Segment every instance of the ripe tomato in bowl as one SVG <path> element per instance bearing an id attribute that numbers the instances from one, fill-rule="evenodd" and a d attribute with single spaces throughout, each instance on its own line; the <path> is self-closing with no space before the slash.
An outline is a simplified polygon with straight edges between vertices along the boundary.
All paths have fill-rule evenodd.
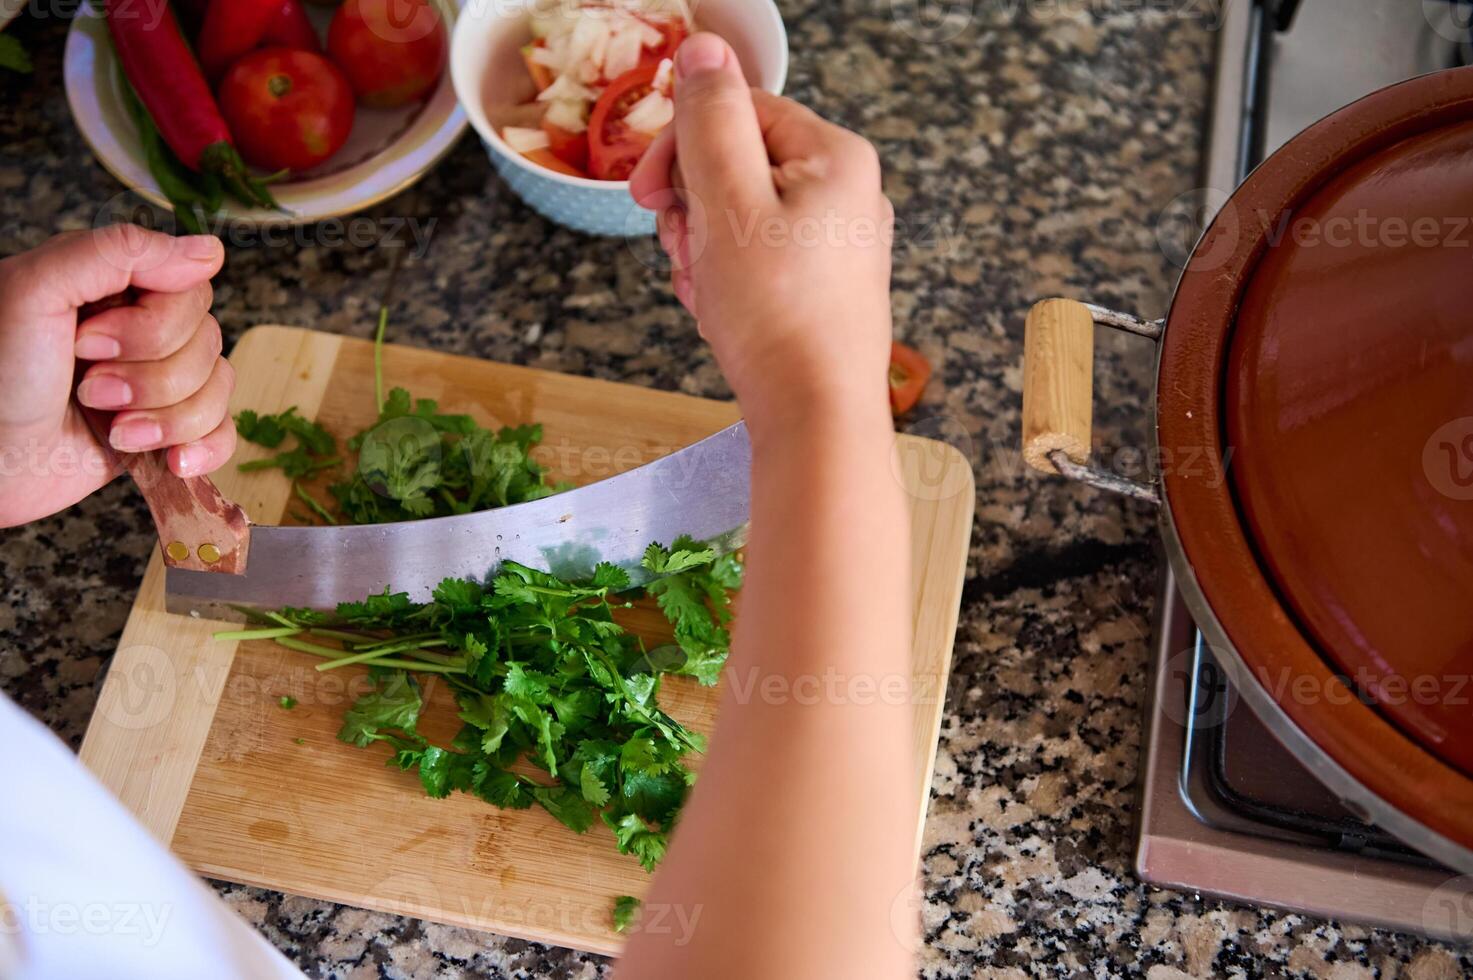
<path id="1" fill-rule="evenodd" d="M 589 165 L 592 176 L 606 180 L 627 180 L 640 159 L 653 141 L 655 135 L 632 128 L 628 122 L 630 111 L 652 92 L 656 91 L 656 79 L 660 69 L 658 63 L 646 63 L 621 75 L 612 81 L 600 96 L 591 112 L 588 125 Z"/>
<path id="2" fill-rule="evenodd" d="M 425 99 L 434 89 L 447 64 L 449 43 L 445 22 L 429 0 L 344 0 L 330 23 L 327 39 L 328 56 L 343 69 L 360 103 L 374 108 L 394 108 Z"/>
<path id="3" fill-rule="evenodd" d="M 353 127 L 354 105 L 353 91 L 342 71 L 326 58 L 311 52 L 281 48 L 265 48 L 250 53 L 235 62 L 222 78 L 217 96 L 220 109 L 243 157 L 251 164 L 269 170 L 307 171 L 328 159 L 345 144 Z"/>

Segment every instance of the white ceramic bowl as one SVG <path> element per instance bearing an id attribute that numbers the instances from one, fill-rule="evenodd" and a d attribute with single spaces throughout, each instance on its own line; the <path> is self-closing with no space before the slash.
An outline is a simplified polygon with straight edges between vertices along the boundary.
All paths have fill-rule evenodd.
<path id="1" fill-rule="evenodd" d="M 592 234 L 626 236 L 650 234 L 654 228 L 654 213 L 636 206 L 628 194 L 628 181 L 605 181 L 562 174 L 541 167 L 506 145 L 491 120 L 513 106 L 530 101 L 535 93 L 519 50 L 531 40 L 528 12 L 532 0 L 466 0 L 456 23 L 451 45 L 450 70 L 455 92 L 470 123 L 482 139 L 498 172 L 513 190 L 535 210 L 557 223 Z M 785 84 L 788 61 L 787 34 L 773 0 L 699 0 L 693 3 L 697 28 L 720 34 L 733 48 L 750 83 L 778 94 Z"/>
<path id="2" fill-rule="evenodd" d="M 261 226 L 301 225 L 344 216 L 374 205 L 413 185 L 452 149 L 467 125 L 448 79 L 443 76 L 425 103 L 393 110 L 377 110 L 358 106 L 348 143 L 318 168 L 271 186 L 281 212 L 248 207 L 227 199 L 220 215 L 232 225 Z M 67 37 L 63 65 L 64 83 L 72 114 L 80 132 L 103 167 L 134 192 L 167 211 L 169 205 L 149 170 L 138 137 L 117 85 L 116 58 L 100 3 L 79 3 Z M 456 0 L 432 0 L 448 25 L 453 25 L 457 14 Z M 308 4 L 309 14 L 323 34 L 332 11 Z"/>

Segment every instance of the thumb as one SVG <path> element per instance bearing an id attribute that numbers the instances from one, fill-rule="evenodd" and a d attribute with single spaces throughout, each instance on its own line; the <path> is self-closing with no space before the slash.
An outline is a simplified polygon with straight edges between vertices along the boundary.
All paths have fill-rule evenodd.
<path id="1" fill-rule="evenodd" d="M 711 207 L 743 203 L 758 206 L 775 198 L 768 156 L 751 92 L 733 50 L 716 34 L 697 32 L 684 41 L 675 56 L 675 125 L 676 151 L 688 190 Z"/>
<path id="2" fill-rule="evenodd" d="M 211 235 L 177 237 L 121 222 L 85 232 L 55 237 L 26 256 L 32 279 L 27 292 L 33 312 L 42 315 L 61 314 L 117 294 L 131 286 L 148 292 L 180 292 L 206 281 L 218 272 L 224 261 L 223 245 Z"/>

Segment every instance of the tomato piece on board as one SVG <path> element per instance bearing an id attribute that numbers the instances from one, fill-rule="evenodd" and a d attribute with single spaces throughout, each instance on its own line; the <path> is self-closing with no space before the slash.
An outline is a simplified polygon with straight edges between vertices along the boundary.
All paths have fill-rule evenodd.
<path id="1" fill-rule="evenodd" d="M 932 372 L 932 365 L 918 350 L 897 341 L 892 343 L 889 371 L 889 398 L 893 414 L 899 415 L 911 410 L 919 400 Z"/>
<path id="2" fill-rule="evenodd" d="M 547 135 L 550 143 L 549 149 L 552 154 L 564 162 L 582 172 L 588 171 L 590 153 L 588 131 L 575 133 L 544 120 L 541 127 Z"/>
<path id="3" fill-rule="evenodd" d="M 595 178 L 607 180 L 626 180 L 653 140 L 653 136 L 631 130 L 624 121 L 631 107 L 652 90 L 658 67 L 657 61 L 638 66 L 614 79 L 597 99 L 589 119 L 590 171 Z"/>
<path id="4" fill-rule="evenodd" d="M 548 149 L 538 149 L 522 152 L 523 157 L 547 169 L 567 175 L 587 178 L 588 174 L 584 171 L 570 165 L 556 156 Z"/>
<path id="5" fill-rule="evenodd" d="M 545 41 L 539 38 L 534 43 L 523 46 L 521 52 L 524 62 L 539 94 L 552 85 L 555 79 L 550 68 L 534 60 L 533 53 L 536 48 L 545 46 Z"/>

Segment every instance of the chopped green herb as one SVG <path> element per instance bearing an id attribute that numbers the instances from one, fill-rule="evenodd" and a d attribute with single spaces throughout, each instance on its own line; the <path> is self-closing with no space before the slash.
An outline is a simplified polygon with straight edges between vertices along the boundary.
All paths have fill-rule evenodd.
<path id="1" fill-rule="evenodd" d="M 665 854 L 667 839 L 695 777 L 683 762 L 688 752 L 705 750 L 705 740 L 659 708 L 658 695 L 663 675 L 686 674 L 709 686 L 717 682 L 729 648 L 730 592 L 740 587 L 742 570 L 736 558 L 683 536 L 668 547 L 651 543 L 641 564 L 658 578 L 646 587 L 673 628 L 676 643 L 651 651 L 614 620 L 613 611 L 630 604 L 614 597 L 631 587 L 626 570 L 600 563 L 586 580 L 568 580 L 513 562 L 504 562 L 489 585 L 454 577 L 440 582 L 429 603 L 413 603 L 405 593 L 385 592 L 339 606 L 334 614 L 295 608 L 264 614 L 262 628 L 219 633 L 217 639 L 266 640 L 321 658 L 319 672 L 357 664 L 369 668 L 375 687 L 348 708 L 337 738 L 361 748 L 382 744 L 389 749 L 388 765 L 417 774 L 426 795 L 437 798 L 464 791 L 504 809 L 538 806 L 579 834 L 601 821 L 613 831 L 617 847 L 651 871 Z M 354 473 L 329 487 L 344 523 L 378 523 L 466 513 L 528 501 L 559 492 L 530 454 L 543 435 L 538 425 L 487 430 L 466 415 L 440 413 L 438 404 L 396 388 L 383 395 L 381 356 L 386 312 L 381 310 L 375 342 L 375 389 L 379 421 L 346 443 L 358 458 Z M 244 410 L 235 419 L 241 437 L 275 450 L 292 434 L 298 445 L 241 469 L 282 468 L 294 481 L 339 464 L 332 436 L 291 409 L 269 416 Z M 425 701 L 415 674 L 441 676 L 453 688 L 463 727 L 448 746 L 434 745 L 417 730 Z M 299 486 L 293 492 L 321 520 L 340 519 Z M 639 903 L 625 895 L 616 908 L 616 922 L 632 923 Z M 536 779 L 512 770 L 536 768 Z"/>
<path id="2" fill-rule="evenodd" d="M 296 745 L 301 746 L 306 744 L 305 738 L 301 737 L 297 737 L 293 739 L 293 740 Z"/>
<path id="3" fill-rule="evenodd" d="M 741 566 L 734 557 L 717 557 L 710 548 L 683 537 L 668 548 L 652 544 L 644 556 L 644 567 L 663 576 L 649 585 L 681 643 L 675 655 L 656 664 L 639 641 L 614 620 L 613 611 L 629 604 L 614 597 L 630 587 L 627 572 L 609 564 L 598 565 L 587 580 L 571 581 L 508 561 L 488 586 L 454 577 L 441 582 L 428 603 L 412 603 L 406 594 L 386 592 L 340 606 L 333 616 L 291 608 L 268 615 L 268 627 L 222 634 L 236 640 L 269 639 L 325 659 L 318 670 L 363 663 L 373 671 L 374 687 L 347 710 L 338 738 L 361 748 L 380 742 L 390 748 L 389 765 L 417 773 L 424 791 L 434 798 L 465 791 L 503 809 L 538 805 L 578 834 L 600 820 L 613 831 L 617 847 L 651 871 L 658 864 L 694 777 L 684 760 L 688 752 L 704 750 L 704 739 L 659 708 L 661 676 L 690 673 L 703 683 L 715 683 L 728 652 L 729 590 L 740 586 Z M 452 684 L 463 728 L 447 747 L 433 744 L 417 730 L 425 702 L 415 673 L 442 674 Z M 536 779 L 512 771 L 519 762 L 541 771 Z"/>
<path id="4" fill-rule="evenodd" d="M 624 933 L 637 923 L 641 906 L 640 900 L 628 895 L 616 897 L 612 912 L 613 925 L 616 932 Z"/>
<path id="5" fill-rule="evenodd" d="M 435 399 L 416 399 L 404 388 L 394 388 L 384 397 L 381 359 L 386 310 L 381 310 L 375 341 L 375 390 L 380 413 L 374 425 L 348 439 L 347 447 L 358 455 L 353 472 L 329 486 L 338 515 L 299 489 L 294 492 L 320 520 L 329 523 L 387 523 L 473 512 L 538 499 L 568 488 L 564 485 L 549 485 L 544 468 L 530 457 L 543 435 L 539 425 L 485 429 L 469 415 L 441 413 Z M 279 468 L 292 480 L 302 480 L 342 465 L 333 436 L 320 426 L 299 416 L 294 406 L 280 413 L 264 415 L 246 409 L 235 417 L 240 437 L 269 449 L 278 449 L 290 434 L 298 444 L 273 456 L 240 464 L 243 472 Z"/>
<path id="6" fill-rule="evenodd" d="M 296 707 L 298 702 L 294 697 L 287 695 L 283 695 L 278 702 L 279 706 L 285 710 L 290 710 Z"/>

